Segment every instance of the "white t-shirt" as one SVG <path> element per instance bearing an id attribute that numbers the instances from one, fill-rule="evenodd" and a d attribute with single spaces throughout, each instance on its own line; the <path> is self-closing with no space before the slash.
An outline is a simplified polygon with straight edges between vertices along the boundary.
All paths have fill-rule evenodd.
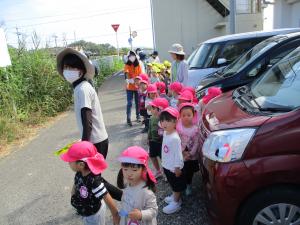
<path id="1" fill-rule="evenodd" d="M 177 132 L 176 131 L 171 134 L 167 134 L 165 131 L 163 135 L 162 152 L 162 164 L 163 168 L 170 170 L 172 172 L 174 172 L 177 167 L 181 169 L 183 168 L 184 164 L 182 152 L 181 147 L 181 141 L 179 136 Z"/>
<path id="2" fill-rule="evenodd" d="M 108 135 L 105 126 L 102 113 L 100 104 L 99 99 L 95 90 L 89 82 L 85 81 L 83 81 L 75 87 L 74 92 L 74 106 L 77 123 L 80 131 L 80 135 L 82 136 L 83 130 L 81 115 L 81 109 L 84 108 L 88 108 L 92 110 L 92 129 L 90 141 L 91 142 L 95 144 L 103 141 L 107 139 Z"/>

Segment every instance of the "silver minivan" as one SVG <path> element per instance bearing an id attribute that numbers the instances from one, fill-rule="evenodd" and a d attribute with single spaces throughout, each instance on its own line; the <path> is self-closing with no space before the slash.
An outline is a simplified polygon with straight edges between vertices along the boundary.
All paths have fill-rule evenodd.
<path id="1" fill-rule="evenodd" d="M 188 80 L 188 86 L 197 87 L 202 79 L 208 75 L 221 69 L 228 65 L 236 59 L 242 55 L 254 46 L 260 42 L 270 37 L 280 34 L 286 34 L 300 31 L 300 28 L 287 28 L 285 29 L 279 29 L 268 31 L 250 32 L 223 36 L 207 40 L 199 45 L 199 46 L 191 55 L 187 60 L 189 65 Z"/>

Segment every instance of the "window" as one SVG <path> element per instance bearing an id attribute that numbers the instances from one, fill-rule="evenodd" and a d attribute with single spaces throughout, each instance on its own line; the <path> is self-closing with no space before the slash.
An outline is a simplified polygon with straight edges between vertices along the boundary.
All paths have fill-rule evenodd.
<path id="1" fill-rule="evenodd" d="M 245 40 L 247 41 L 243 41 L 234 43 L 229 43 L 224 47 L 223 54 L 222 58 L 225 58 L 229 64 L 234 61 L 234 60 L 240 56 L 245 52 L 247 51 L 254 45 L 251 40 Z"/>

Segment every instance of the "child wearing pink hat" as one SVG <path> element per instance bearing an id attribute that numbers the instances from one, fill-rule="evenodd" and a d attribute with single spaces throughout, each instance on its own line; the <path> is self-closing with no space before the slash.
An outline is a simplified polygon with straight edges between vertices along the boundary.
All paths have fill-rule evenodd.
<path id="1" fill-rule="evenodd" d="M 62 160 L 69 163 L 70 168 L 75 172 L 75 182 L 72 189 L 71 204 L 82 217 L 85 225 L 100 225 L 105 224 L 105 206 L 101 202 L 102 198 L 108 206 L 113 217 L 114 224 L 119 224 L 120 219 L 118 213 L 116 206 L 105 186 L 103 178 L 101 177 L 101 173 L 107 168 L 107 164 L 102 154 L 98 153 L 96 147 L 92 143 L 85 141 L 81 141 L 71 145 L 67 152 L 61 155 Z"/>
<path id="2" fill-rule="evenodd" d="M 192 93 L 190 92 L 192 91 L 186 90 L 182 92 L 181 92 L 178 98 L 178 101 L 177 106 L 178 106 L 183 103 L 186 102 L 192 103 L 194 99 L 194 97 Z"/>
<path id="3" fill-rule="evenodd" d="M 157 98 L 148 104 L 151 106 L 151 113 L 152 115 L 150 119 L 148 135 L 149 151 L 150 157 L 153 165 L 156 170 L 155 173 L 155 177 L 158 178 L 162 176 L 162 172 L 159 164 L 158 157 L 161 158 L 162 137 L 162 134 L 160 130 L 161 130 L 158 124 L 159 124 L 159 116 L 160 112 L 169 106 L 169 104 L 167 100 L 163 98 Z"/>
<path id="4" fill-rule="evenodd" d="M 169 85 L 169 92 L 171 96 L 170 101 L 169 99 L 170 105 L 171 106 L 175 108 L 177 108 L 178 97 L 180 94 L 183 88 L 183 85 L 179 82 L 174 82 Z"/>
<path id="5" fill-rule="evenodd" d="M 197 125 L 197 121 L 196 117 L 198 116 L 195 108 L 195 104 L 191 103 L 183 103 L 179 106 L 180 118 L 176 127 L 178 133 L 181 140 L 181 148 L 183 153 L 184 163 L 183 171 L 186 179 L 187 187 L 185 192 L 187 196 L 192 194 L 192 189 L 191 185 L 193 176 L 195 172 L 199 171 L 199 166 L 198 157 L 199 153 L 200 133 L 199 127 Z"/>
<path id="6" fill-rule="evenodd" d="M 142 148 L 137 146 L 132 146 L 123 151 L 118 159 L 121 163 L 122 168 L 118 176 L 118 186 L 123 189 L 124 189 L 121 204 L 121 209 L 119 213 L 121 217 L 120 225 L 134 225 L 138 224 L 149 225 L 157 225 L 156 215 L 157 217 L 158 208 L 155 194 L 154 193 L 156 190 L 155 186 L 156 180 L 154 176 L 148 166 L 148 162 L 149 156 L 147 152 Z"/>
<path id="7" fill-rule="evenodd" d="M 156 84 L 158 92 L 159 97 L 164 98 L 169 101 L 169 98 L 166 93 L 166 84 L 163 82 L 157 82 Z"/>
<path id="8" fill-rule="evenodd" d="M 140 76 L 140 84 L 138 92 L 139 100 L 139 110 L 140 114 L 143 118 L 143 123 L 145 126 L 142 132 L 146 132 L 148 131 L 149 121 L 149 117 L 151 117 L 147 114 L 147 110 L 145 105 L 147 96 L 148 81 L 146 77 L 144 77 Z"/>
<path id="9" fill-rule="evenodd" d="M 170 185 L 172 189 L 172 195 L 168 196 L 164 200 L 168 205 L 163 208 L 163 212 L 167 214 L 171 214 L 176 212 L 180 210 L 182 202 L 181 199 L 181 194 L 186 188 L 186 184 L 184 176 L 182 170 L 184 165 L 182 152 L 181 147 L 181 141 L 179 136 L 176 130 L 176 125 L 179 115 L 178 110 L 172 107 L 168 107 L 160 113 L 160 121 L 161 125 L 164 130 L 162 148 L 162 164 L 164 172 Z"/>
<path id="10" fill-rule="evenodd" d="M 154 84 L 149 84 L 147 90 L 147 97 L 145 102 L 145 106 L 147 110 L 148 115 L 152 116 L 151 115 L 151 109 L 149 105 L 150 102 L 154 100 L 154 99 L 158 97 L 158 93 L 157 86 Z"/>

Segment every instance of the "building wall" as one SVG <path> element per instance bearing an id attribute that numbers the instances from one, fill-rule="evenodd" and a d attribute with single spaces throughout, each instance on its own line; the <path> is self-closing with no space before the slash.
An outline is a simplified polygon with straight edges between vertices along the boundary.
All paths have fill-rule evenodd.
<path id="1" fill-rule="evenodd" d="M 223 17 L 205 0 L 151 0 L 153 24 L 154 46 L 159 51 L 160 59 L 171 59 L 167 51 L 173 43 L 178 43 L 182 44 L 187 55 L 191 54 L 198 44 L 208 39 L 222 35 L 229 34 L 228 17 Z M 262 13 L 257 14 L 241 14 L 236 16 L 236 33 L 259 30 L 263 29 Z"/>
<path id="2" fill-rule="evenodd" d="M 276 0 L 274 6 L 274 28 L 285 28 L 300 27 L 300 1 L 298 0 L 291 1 L 283 0 Z"/>
<path id="3" fill-rule="evenodd" d="M 173 43 L 179 43 L 183 45 L 187 55 L 191 54 L 193 50 L 197 47 L 197 44 L 210 38 L 225 34 L 225 30 L 221 29 L 215 29 L 214 26 L 218 23 L 223 21 L 223 17 L 209 5 L 209 3 L 203 0 L 152 0 L 152 6 L 153 26 L 155 45 L 154 45 L 159 52 L 160 58 L 165 59 L 165 58 L 170 59 L 168 52 L 167 52 Z"/>
<path id="4" fill-rule="evenodd" d="M 259 31 L 263 30 L 263 17 L 261 13 L 256 13 L 258 14 L 238 14 L 236 17 L 236 29 L 237 33 L 240 33 L 252 31 Z"/>

